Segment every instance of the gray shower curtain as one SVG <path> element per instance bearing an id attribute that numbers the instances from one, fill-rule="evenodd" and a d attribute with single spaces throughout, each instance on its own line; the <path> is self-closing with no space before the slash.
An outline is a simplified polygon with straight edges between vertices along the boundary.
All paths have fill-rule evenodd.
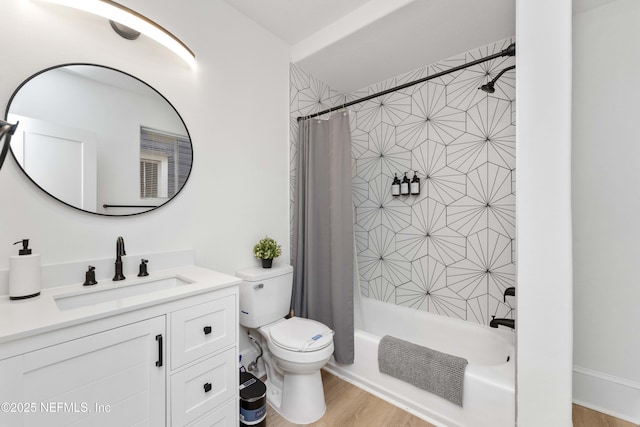
<path id="1" fill-rule="evenodd" d="M 294 268 L 294 287 L 292 297 L 292 306 L 295 315 L 320 321 L 335 331 L 334 342 L 335 347 L 334 356 L 338 363 L 353 363 L 354 349 L 353 283 L 354 265 L 353 210 L 351 180 L 351 137 L 348 112 L 335 114 L 327 120 L 309 119 L 299 123 L 297 170 L 294 202 L 292 259 Z"/>

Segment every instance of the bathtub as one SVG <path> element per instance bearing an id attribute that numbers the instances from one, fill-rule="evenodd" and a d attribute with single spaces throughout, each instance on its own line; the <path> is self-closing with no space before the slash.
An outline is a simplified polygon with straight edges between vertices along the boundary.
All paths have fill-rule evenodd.
<path id="1" fill-rule="evenodd" d="M 437 426 L 450 427 L 514 427 L 515 420 L 515 335 L 512 331 L 500 330 L 460 320 L 366 298 L 362 298 L 356 306 L 355 359 L 353 365 L 337 364 L 333 359 L 325 366 L 325 370 Z M 386 334 L 443 352 L 466 358 L 468 362 L 464 378 L 463 407 L 458 406 L 436 395 L 405 382 L 379 372 L 377 358 L 379 340 Z"/>

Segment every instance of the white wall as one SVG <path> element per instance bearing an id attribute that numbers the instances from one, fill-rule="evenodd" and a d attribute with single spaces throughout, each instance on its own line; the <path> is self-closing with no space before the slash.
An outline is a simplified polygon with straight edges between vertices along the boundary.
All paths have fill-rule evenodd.
<path id="1" fill-rule="evenodd" d="M 640 3 L 635 0 L 619 0 L 574 16 L 573 190 L 574 256 L 575 279 L 574 284 L 574 367 L 575 371 L 574 398 L 577 402 L 640 424 L 640 342 L 637 331 L 640 320 L 638 305 L 640 298 L 640 265 L 639 260 L 640 224 L 638 220 L 640 201 L 638 194 L 640 147 L 637 124 L 639 115 L 640 77 Z"/>
<path id="2" fill-rule="evenodd" d="M 195 157 L 192 174 L 185 188 L 176 199 L 157 211 L 132 217 L 118 218 L 96 216 L 77 211 L 57 202 L 33 186 L 9 156 L 0 173 L 0 275 L 8 266 L 8 257 L 17 250 L 11 243 L 29 237 L 35 251 L 42 254 L 42 264 L 58 263 L 115 256 L 115 238 L 120 235 L 125 238 L 128 255 L 195 247 L 197 263 L 227 273 L 258 264 L 252 254 L 252 245 L 267 233 L 282 243 L 284 261 L 288 258 L 288 74 L 290 47 L 222 2 L 205 0 L 173 1 L 122 0 L 123 4 L 155 20 L 177 35 L 196 53 L 198 68 L 193 70 L 164 48 L 144 38 L 131 42 L 117 36 L 105 20 L 59 6 L 20 0 L 1 0 L 3 20 L 0 35 L 13 53 L 2 61 L 0 72 L 0 104 L 6 104 L 16 87 L 25 79 L 39 70 L 62 63 L 79 62 L 97 63 L 120 69 L 145 81 L 165 96 L 181 114 L 192 137 Z M 83 280 L 83 271 L 78 271 L 78 281 Z"/>
<path id="3" fill-rule="evenodd" d="M 516 95 L 517 102 L 516 137 L 517 151 L 516 172 L 517 240 L 517 311 L 518 315 L 517 336 L 517 421 L 519 427 L 571 426 L 572 308 L 571 195 L 571 0 L 542 0 L 538 1 L 518 0 L 517 5 L 517 49 L 516 64 L 518 72 Z"/>

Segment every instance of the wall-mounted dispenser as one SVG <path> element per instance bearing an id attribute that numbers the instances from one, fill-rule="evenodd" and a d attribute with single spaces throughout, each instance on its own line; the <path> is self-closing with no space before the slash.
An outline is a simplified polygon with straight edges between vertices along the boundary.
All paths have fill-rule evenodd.
<path id="1" fill-rule="evenodd" d="M 404 176 L 401 183 L 401 194 L 404 195 L 409 195 L 410 193 L 410 181 L 408 177 L 407 176 L 407 172 L 405 172 Z"/>
<path id="2" fill-rule="evenodd" d="M 421 186 L 420 180 L 418 176 L 417 175 L 417 171 L 414 171 L 414 175 L 410 183 L 410 193 L 413 195 L 418 195 L 420 194 Z"/>
<path id="3" fill-rule="evenodd" d="M 9 274 L 9 295 L 11 300 L 18 300 L 31 298 L 40 295 L 41 285 L 41 267 L 39 254 L 32 254 L 32 250 L 29 247 L 29 239 L 24 239 L 14 243 L 14 245 L 22 243 L 23 247 L 19 251 L 19 255 L 10 257 Z"/>
<path id="4" fill-rule="evenodd" d="M 396 173 L 391 186 L 391 190 L 392 196 L 399 196 L 401 191 L 401 183 Z"/>
<path id="5" fill-rule="evenodd" d="M 402 180 L 398 179 L 397 173 L 394 174 L 394 178 L 391 185 L 391 194 L 395 197 L 401 195 L 419 195 L 421 190 L 421 182 L 418 176 L 418 171 L 414 171 L 414 174 L 411 180 L 409 179 L 407 175 L 410 172 L 405 172 Z"/>

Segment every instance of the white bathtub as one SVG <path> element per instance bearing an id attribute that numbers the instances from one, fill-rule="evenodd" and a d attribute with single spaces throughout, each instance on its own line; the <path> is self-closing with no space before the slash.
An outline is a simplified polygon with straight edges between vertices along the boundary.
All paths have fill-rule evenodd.
<path id="1" fill-rule="evenodd" d="M 437 426 L 454 427 L 514 427 L 515 420 L 515 334 L 510 331 L 499 330 L 452 318 L 432 314 L 367 298 L 361 298 L 361 318 L 356 314 L 355 361 L 353 365 L 336 364 L 332 359 L 327 366 L 326 370 Z M 377 358 L 379 340 L 386 334 L 443 352 L 466 358 L 469 362 L 465 372 L 462 408 L 436 395 L 379 372 Z"/>

